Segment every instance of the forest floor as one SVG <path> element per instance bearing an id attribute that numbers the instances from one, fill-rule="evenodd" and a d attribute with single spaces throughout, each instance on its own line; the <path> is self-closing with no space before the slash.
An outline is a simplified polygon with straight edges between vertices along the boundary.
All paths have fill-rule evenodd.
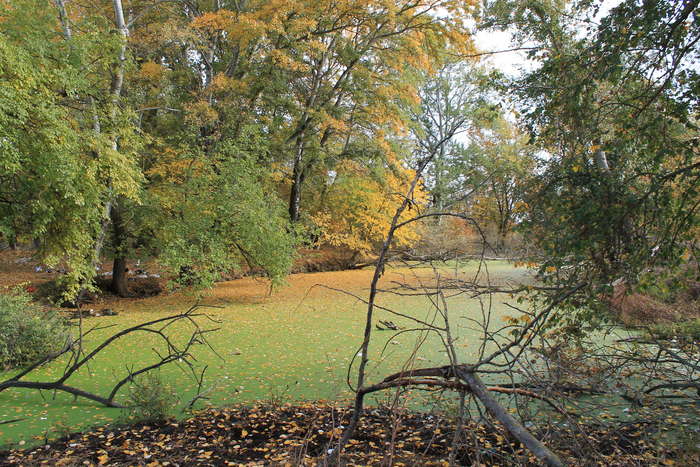
<path id="1" fill-rule="evenodd" d="M 35 448 L 0 452 L 0 465 L 118 465 L 179 466 L 202 465 L 317 465 L 324 454 L 342 432 L 350 413 L 347 408 L 321 403 L 307 403 L 295 405 L 268 406 L 264 405 L 240 406 L 202 411 L 190 418 L 157 423 L 142 423 L 120 427 L 100 427 L 88 432 L 71 434 L 61 439 Z M 456 424 L 453 418 L 437 414 L 375 408 L 366 411 L 355 437 L 341 454 L 344 465 L 449 466 L 451 454 L 455 465 L 497 466 L 536 466 L 540 464 L 529 452 L 497 427 L 468 422 L 462 426 L 458 442 L 454 444 Z M 643 465 L 697 465 L 700 457 L 691 453 L 668 452 L 648 442 L 648 436 L 659 427 L 626 424 L 606 427 L 591 426 L 584 432 L 571 433 L 561 429 L 550 441 L 550 446 L 566 445 L 557 451 L 572 465 L 638 466 Z"/>

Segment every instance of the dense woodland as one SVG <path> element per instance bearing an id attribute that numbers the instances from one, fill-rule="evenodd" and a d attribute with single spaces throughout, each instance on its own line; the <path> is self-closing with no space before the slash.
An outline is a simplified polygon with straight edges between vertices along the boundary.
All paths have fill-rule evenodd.
<path id="1" fill-rule="evenodd" d="M 354 408 L 343 429 L 312 457 L 325 463 L 342 463 L 342 452 L 361 426 L 366 394 L 419 386 L 457 393 L 456 426 L 448 463 L 482 462 L 469 454 L 465 432 L 471 400 L 537 460 L 550 466 L 600 457 L 570 440 L 533 427 L 492 394 L 536 401 L 569 418 L 568 397 L 618 394 L 633 407 L 652 407 L 643 423 L 660 423 L 669 413 L 660 400 L 681 399 L 697 409 L 700 324 L 699 210 L 700 206 L 700 3 L 696 0 L 573 0 L 169 0 L 0 0 L 0 247 L 27 249 L 40 264 L 62 271 L 52 282 L 52 302 L 79 304 L 82 298 L 102 293 L 131 297 L 129 276 L 137 259 L 157 266 L 170 287 L 203 295 L 235 272 L 268 278 L 271 292 L 283 286 L 296 260 L 314 250 L 344 257 L 344 266 L 374 268 L 362 297 L 364 333 L 346 378 L 354 393 Z M 18 388 L 60 390 L 117 408 L 119 389 L 140 374 L 192 356 L 191 347 L 206 341 L 195 307 L 121 332 L 149 330 L 169 320 L 195 323 L 190 340 L 180 348 L 159 328 L 167 352 L 154 364 L 118 380 L 109 397 L 80 393 L 65 382 L 99 352 L 84 352 L 84 327 L 57 353 L 51 346 L 30 357 L 0 363 L 25 369 L 0 384 L 0 393 Z M 372 381 L 366 370 L 376 330 L 438 334 L 445 349 L 441 366 L 424 367 L 414 358 L 383 379 Z M 398 284 L 391 293 L 428 298 L 439 323 L 397 310 L 393 316 L 412 321 L 409 330 L 375 316 L 387 309 L 376 302 L 385 268 L 399 259 L 409 265 L 430 263 L 438 278 L 431 284 Z M 531 280 L 518 284 L 443 276 L 440 267 L 461 257 L 487 265 L 490 258 L 508 259 L 531 269 Z M 480 349 L 472 362 L 459 353 L 452 335 L 457 317 L 447 314 L 448 298 L 461 295 L 481 300 Z M 32 385 L 20 380 L 33 370 L 71 354 L 62 379 Z M 491 329 L 491 297 L 508 295 L 517 304 L 498 330 Z M 495 69 L 489 57 L 515 50 L 524 57 L 518 74 Z M 478 31 L 508 32 L 513 40 L 481 51 L 473 41 Z M 613 341 L 599 336 L 612 326 L 625 326 L 633 335 Z M 22 295 L 19 308 L 36 306 Z M 681 459 L 672 448 L 663 460 Z"/>

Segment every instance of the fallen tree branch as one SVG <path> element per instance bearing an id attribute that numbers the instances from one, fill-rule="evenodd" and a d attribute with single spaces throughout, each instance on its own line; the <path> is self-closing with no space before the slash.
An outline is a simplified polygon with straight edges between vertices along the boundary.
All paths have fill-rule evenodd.
<path id="1" fill-rule="evenodd" d="M 14 419 L 4 420 L 0 421 L 0 425 L 10 424 L 13 423 L 21 421 L 26 420 L 26 418 L 16 418 L 18 419 Z"/>
<path id="2" fill-rule="evenodd" d="M 119 408 L 125 408 L 125 406 L 114 401 L 121 387 L 136 376 L 161 367 L 173 362 L 181 362 L 192 368 L 190 349 L 195 345 L 200 344 L 208 345 L 205 334 L 216 329 L 205 330 L 201 329 L 195 318 L 205 315 L 194 312 L 203 306 L 196 303 L 185 312 L 156 319 L 127 328 L 110 336 L 87 354 L 83 354 L 83 340 L 90 331 L 82 333 L 75 339 L 68 337 L 63 348 L 53 353 L 46 355 L 8 379 L 0 383 L 0 392 L 12 388 L 60 391 L 97 402 L 108 407 Z M 130 371 L 126 377 L 118 381 L 106 397 L 65 384 L 76 372 L 86 365 L 102 351 L 121 338 L 137 332 L 144 332 L 157 335 L 166 348 L 164 355 L 159 354 L 160 360 L 135 371 Z M 61 376 L 52 381 L 23 381 L 24 377 L 30 374 L 37 368 L 54 361 L 65 354 L 69 354 L 70 358 Z M 194 328 L 190 339 L 181 347 L 175 344 L 164 330 L 179 321 L 188 321 Z"/>
<path id="3" fill-rule="evenodd" d="M 501 423 L 511 435 L 512 435 L 525 446 L 539 459 L 551 467 L 558 467 L 565 466 L 563 462 L 554 452 L 549 449 L 540 441 L 533 436 L 530 432 L 490 395 L 488 390 L 479 377 L 475 373 L 469 372 L 459 367 L 455 370 L 460 380 L 464 381 L 476 398 L 482 403 L 489 413 Z"/>
<path id="4" fill-rule="evenodd" d="M 124 405 L 114 402 L 114 400 L 107 398 L 76 388 L 57 382 L 41 382 L 19 381 L 12 381 L 0 383 L 0 391 L 10 388 L 20 388 L 44 390 L 55 390 L 65 392 L 73 395 L 77 397 L 83 397 L 100 403 L 108 407 L 117 408 L 125 408 Z"/>
<path id="5" fill-rule="evenodd" d="M 451 380 L 444 380 L 428 378 L 395 378 L 391 379 L 386 379 L 379 383 L 364 388 L 360 391 L 365 395 L 371 393 L 395 387 L 422 386 L 436 387 L 472 393 L 471 387 L 459 381 Z M 517 388 L 509 388 L 498 386 L 489 386 L 485 388 L 491 392 L 522 395 L 540 400 L 546 403 L 558 412 L 565 415 L 569 415 L 569 413 L 557 405 L 548 398 L 534 392 Z"/>
<path id="6" fill-rule="evenodd" d="M 697 390 L 700 395 L 700 382 L 677 382 L 675 383 L 665 383 L 656 385 L 646 390 L 645 389 L 645 394 L 649 394 L 658 390 L 663 389 L 689 389 L 693 388 Z"/>

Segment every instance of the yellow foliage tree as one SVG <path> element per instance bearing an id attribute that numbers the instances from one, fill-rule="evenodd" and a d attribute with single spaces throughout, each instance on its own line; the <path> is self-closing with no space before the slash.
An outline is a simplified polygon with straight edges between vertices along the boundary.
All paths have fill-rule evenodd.
<path id="1" fill-rule="evenodd" d="M 347 160 L 338 166 L 333 178 L 329 176 L 323 199 L 317 211 L 310 218 L 321 231 L 319 242 L 338 247 L 343 247 L 358 253 L 365 254 L 375 250 L 377 245 L 385 238 L 394 215 L 415 175 L 415 171 L 396 165 L 382 167 L 383 174 L 374 174 L 367 168 L 354 161 Z M 410 224 L 396 232 L 395 247 L 411 247 L 420 237 L 417 224 Z M 422 187 L 418 187 L 414 192 L 413 204 L 417 206 L 427 205 L 427 194 Z M 408 210 L 401 216 L 400 221 L 407 220 L 415 215 L 416 210 Z"/>
<path id="2" fill-rule="evenodd" d="M 431 72 L 441 60 L 441 51 L 448 47 L 452 54 L 472 52 L 472 45 L 466 19 L 472 14 L 477 2 L 468 0 L 268 0 L 254 0 L 247 2 L 196 2 L 198 15 L 187 14 L 189 36 L 201 62 L 202 80 L 200 99 L 210 102 L 224 119 L 226 114 L 236 121 L 230 127 L 239 130 L 252 121 L 268 126 L 270 139 L 275 142 L 274 158 L 287 166 L 290 219 L 299 220 L 303 185 L 309 174 L 318 170 L 325 160 L 345 158 L 348 141 L 358 134 L 376 136 L 379 131 L 406 132 L 407 120 L 401 104 L 418 102 L 416 70 Z"/>

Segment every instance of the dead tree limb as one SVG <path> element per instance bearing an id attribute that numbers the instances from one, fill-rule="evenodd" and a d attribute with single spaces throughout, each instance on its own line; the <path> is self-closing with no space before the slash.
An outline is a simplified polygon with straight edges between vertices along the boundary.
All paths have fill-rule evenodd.
<path id="1" fill-rule="evenodd" d="M 122 386 L 139 375 L 156 369 L 173 362 L 180 362 L 192 368 L 192 358 L 191 350 L 193 346 L 203 344 L 209 346 L 205 335 L 217 329 L 202 329 L 196 319 L 207 315 L 195 312 L 203 305 L 196 304 L 184 312 L 156 319 L 127 328 L 110 336 L 88 353 L 83 353 L 83 340 L 93 329 L 83 333 L 80 325 L 80 335 L 74 339 L 69 336 L 63 348 L 40 359 L 6 380 L 0 383 L 0 392 L 12 388 L 60 391 L 97 402 L 108 407 L 124 408 L 124 406 L 114 400 Z M 139 332 L 154 334 L 159 337 L 159 341 L 165 345 L 166 351 L 161 355 L 154 349 L 160 360 L 135 371 L 130 371 L 126 377 L 118 381 L 106 397 L 65 384 L 76 372 L 88 364 L 104 350 L 121 338 Z M 69 360 L 61 376 L 54 381 L 26 381 L 22 379 L 38 368 L 55 361 L 65 354 L 69 354 Z M 180 321 L 185 321 L 194 328 L 188 341 L 183 345 L 176 344 L 166 332 L 167 328 Z"/>
<path id="2" fill-rule="evenodd" d="M 497 419 L 506 429 L 512 435 L 524 445 L 539 459 L 545 462 L 548 466 L 557 467 L 565 465 L 560 458 L 535 437 L 499 403 L 490 395 L 488 390 L 479 377 L 475 373 L 467 371 L 462 368 L 457 368 L 456 372 L 461 381 L 464 381 L 471 391 L 479 400 L 493 417 Z"/>
<path id="3" fill-rule="evenodd" d="M 367 393 L 390 388 L 418 384 L 440 386 L 464 392 L 468 390 L 485 406 L 489 413 L 502 423 L 505 428 L 543 462 L 551 466 L 560 466 L 564 465 L 560 458 L 538 440 L 519 422 L 513 417 L 492 397 L 475 372 L 478 365 L 490 364 L 497 356 L 508 352 L 510 348 L 532 340 L 527 335 L 531 328 L 540 328 L 554 307 L 554 303 L 530 323 L 511 345 L 501 349 L 467 370 L 465 366 L 457 366 L 446 316 L 445 314 L 447 338 L 446 345 L 452 352 L 450 370 L 440 369 L 443 374 L 431 375 L 425 373 L 420 376 L 440 376 L 443 380 L 404 378 L 398 378 L 373 385 L 365 385 L 366 367 L 369 360 L 369 349 L 372 336 L 374 312 L 377 307 L 376 300 L 379 280 L 383 274 L 389 250 L 398 229 L 413 222 L 426 218 L 440 216 L 452 216 L 474 224 L 474 220 L 464 215 L 452 213 L 437 213 L 419 214 L 411 219 L 400 221 L 401 217 L 406 210 L 413 206 L 413 193 L 425 169 L 441 146 L 453 137 L 458 127 L 456 127 L 428 150 L 428 155 L 419 162 L 415 175 L 401 204 L 395 212 L 376 261 L 368 298 L 364 334 L 359 350 L 353 358 L 360 357 L 355 395 L 354 408 L 351 419 L 337 444 L 327 451 L 323 464 L 338 464 L 343 449 L 355 432 L 364 408 L 364 398 Z M 576 292 L 583 284 L 568 293 L 563 300 Z M 448 381 L 450 373 L 459 381 Z M 477 230 L 483 235 L 477 224 Z M 428 327 L 436 328 L 428 323 Z M 511 388 L 508 393 L 514 393 Z M 419 376 L 413 372 L 412 376 Z"/>

